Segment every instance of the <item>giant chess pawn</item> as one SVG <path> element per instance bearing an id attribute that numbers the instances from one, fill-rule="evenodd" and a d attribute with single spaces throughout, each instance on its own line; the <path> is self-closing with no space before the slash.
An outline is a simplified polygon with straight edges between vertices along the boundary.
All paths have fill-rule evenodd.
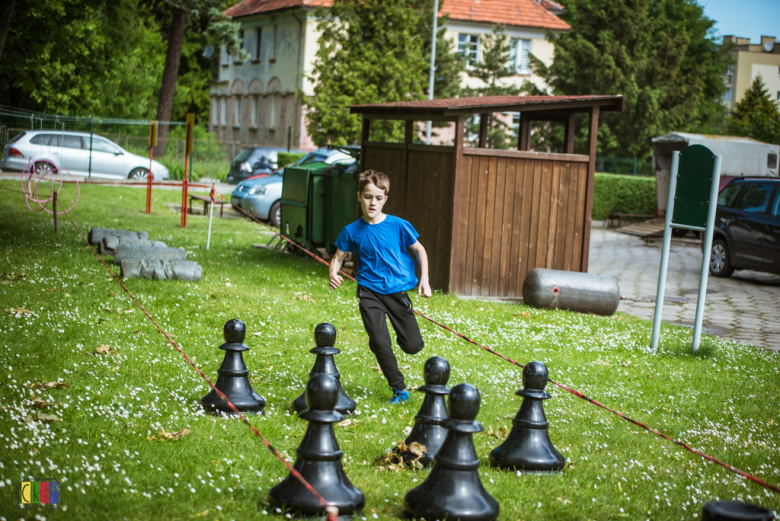
<path id="1" fill-rule="evenodd" d="M 434 458 L 434 465 L 429 476 L 422 484 L 408 492 L 404 499 L 406 513 L 413 518 L 422 518 L 430 521 L 448 519 L 446 520 L 491 521 L 499 516 L 499 504 L 483 487 L 478 472 L 480 462 L 474 448 L 473 434 L 484 430 L 483 426 L 475 420 L 480 407 L 480 394 L 472 384 L 459 384 L 452 389 L 449 396 L 449 406 L 450 418 L 443 423 L 448 430 L 445 441 Z"/>
<path id="2" fill-rule="evenodd" d="M 737 501 L 722 501 L 709 502 L 704 504 L 703 509 L 702 521 L 771 521 L 775 518 L 772 510 L 751 504 Z"/>
<path id="3" fill-rule="evenodd" d="M 334 409 L 338 399 L 340 387 L 336 378 L 326 374 L 318 374 L 311 377 L 307 385 L 306 394 L 308 409 L 299 413 L 299 417 L 309 422 L 309 426 L 297 451 L 297 456 L 294 467 L 304 478 L 330 505 L 339 508 L 339 518 L 348 518 L 361 511 L 365 503 L 365 496 L 350 481 L 344 472 L 341 462 L 342 454 L 335 436 L 333 423 L 343 420 L 343 415 Z M 269 491 L 270 504 L 289 510 L 293 514 L 308 517 L 325 516 L 325 507 L 291 474 Z"/>
<path id="4" fill-rule="evenodd" d="M 519 410 L 512 422 L 513 428 L 504 443 L 494 449 L 489 456 L 491 465 L 505 469 L 515 469 L 530 473 L 554 473 L 562 470 L 566 464 L 566 460 L 554 447 L 548 435 L 548 424 L 543 407 L 543 401 L 552 397 L 544 391 L 548 378 L 548 370 L 543 362 L 530 362 L 523 368 L 522 379 L 523 387 L 516 394 L 524 398 Z"/>
<path id="5" fill-rule="evenodd" d="M 426 394 L 420 409 L 415 418 L 415 423 L 404 443 L 408 446 L 416 442 L 426 446 L 425 455 L 418 461 L 424 466 L 429 466 L 440 449 L 447 435 L 447 430 L 442 423 L 449 418 L 445 397 L 451 391 L 446 385 L 450 375 L 450 366 L 447 360 L 441 357 L 433 356 L 426 361 L 424 367 L 424 376 L 425 384 L 416 390 Z M 400 455 L 406 460 L 413 460 L 416 456 L 407 451 Z"/>
<path id="6" fill-rule="evenodd" d="M 242 353 L 250 348 L 243 343 L 245 338 L 246 328 L 245 324 L 237 318 L 227 321 L 224 327 L 224 337 L 226 342 L 218 348 L 226 352 L 223 362 L 218 371 L 218 378 L 215 385 L 241 413 L 262 413 L 266 402 L 265 398 L 256 393 L 253 389 L 248 378 L 249 372 L 244 361 Z M 222 412 L 232 416 L 237 416 L 234 412 L 213 388 L 208 394 L 201 399 L 201 403 L 206 410 L 213 413 Z"/>
<path id="7" fill-rule="evenodd" d="M 310 378 L 320 374 L 328 374 L 336 379 L 339 391 L 338 403 L 336 405 L 335 410 L 343 414 L 350 414 L 355 411 L 357 404 L 345 392 L 340 382 L 340 374 L 335 364 L 333 356 L 340 353 L 340 350 L 334 347 L 336 340 L 336 330 L 334 326 L 328 323 L 321 323 L 314 329 L 314 336 L 317 346 L 309 351 L 317 355 L 315 362 L 309 374 Z M 296 411 L 302 411 L 307 408 L 306 397 L 306 390 L 300 396 L 293 401 L 293 405 Z"/>

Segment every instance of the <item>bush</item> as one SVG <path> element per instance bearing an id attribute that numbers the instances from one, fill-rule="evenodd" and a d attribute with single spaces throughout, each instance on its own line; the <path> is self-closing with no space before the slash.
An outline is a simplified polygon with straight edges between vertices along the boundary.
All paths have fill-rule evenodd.
<path id="1" fill-rule="evenodd" d="M 656 210 L 656 195 L 655 178 L 596 173 L 595 178 L 593 197 L 592 220 L 606 220 L 610 213 L 654 214 Z"/>
<path id="2" fill-rule="evenodd" d="M 277 167 L 282 168 L 297 161 L 301 159 L 307 155 L 306 153 L 298 153 L 278 152 Z"/>

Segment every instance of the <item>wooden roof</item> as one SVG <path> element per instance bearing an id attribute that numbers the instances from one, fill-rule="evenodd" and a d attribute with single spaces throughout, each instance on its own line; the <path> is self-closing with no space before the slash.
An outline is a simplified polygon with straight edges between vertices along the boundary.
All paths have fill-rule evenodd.
<path id="1" fill-rule="evenodd" d="M 333 0 L 244 0 L 224 11 L 224 15 L 232 17 L 239 17 L 288 9 L 307 7 L 313 8 L 320 7 L 329 7 L 333 5 Z"/>
<path id="2" fill-rule="evenodd" d="M 610 111 L 623 112 L 623 97 L 614 95 L 591 95 L 587 96 L 492 96 L 426 100 L 417 101 L 356 105 L 350 107 L 351 113 L 368 115 L 407 116 L 438 116 L 443 117 L 494 112 L 545 112 L 556 113 L 587 112 L 591 107 L 599 106 L 601 112 Z"/>

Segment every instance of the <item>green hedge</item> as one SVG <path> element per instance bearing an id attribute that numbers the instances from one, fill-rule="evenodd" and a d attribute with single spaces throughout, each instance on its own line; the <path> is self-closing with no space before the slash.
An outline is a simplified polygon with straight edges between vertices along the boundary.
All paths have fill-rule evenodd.
<path id="1" fill-rule="evenodd" d="M 656 210 L 656 198 L 655 177 L 644 177 L 595 173 L 592 216 L 592 220 L 605 220 L 611 212 L 621 213 L 654 214 Z"/>
<path id="2" fill-rule="evenodd" d="M 277 164 L 278 168 L 282 168 L 297 161 L 307 155 L 306 153 L 298 153 L 278 152 L 278 157 Z"/>

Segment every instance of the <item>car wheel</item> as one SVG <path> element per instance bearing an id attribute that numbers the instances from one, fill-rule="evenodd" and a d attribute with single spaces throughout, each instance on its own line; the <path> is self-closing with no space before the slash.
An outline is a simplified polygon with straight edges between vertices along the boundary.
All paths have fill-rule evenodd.
<path id="1" fill-rule="evenodd" d="M 142 168 L 136 168 L 129 173 L 128 179 L 135 180 L 145 181 L 148 177 L 148 169 Z"/>
<path id="2" fill-rule="evenodd" d="M 729 256 L 728 247 L 725 241 L 721 239 L 718 239 L 713 242 L 711 249 L 711 255 L 709 267 L 710 273 L 717 277 L 729 277 L 733 274 L 734 270 L 730 262 Z"/>
<path id="3" fill-rule="evenodd" d="M 276 201 L 271 207 L 269 213 L 269 224 L 274 227 L 279 228 L 281 219 L 281 208 L 280 201 Z"/>
<path id="4" fill-rule="evenodd" d="M 35 163 L 34 171 L 37 177 L 41 177 L 47 175 L 54 175 L 57 171 L 57 167 L 49 162 L 44 161 L 40 161 Z"/>

